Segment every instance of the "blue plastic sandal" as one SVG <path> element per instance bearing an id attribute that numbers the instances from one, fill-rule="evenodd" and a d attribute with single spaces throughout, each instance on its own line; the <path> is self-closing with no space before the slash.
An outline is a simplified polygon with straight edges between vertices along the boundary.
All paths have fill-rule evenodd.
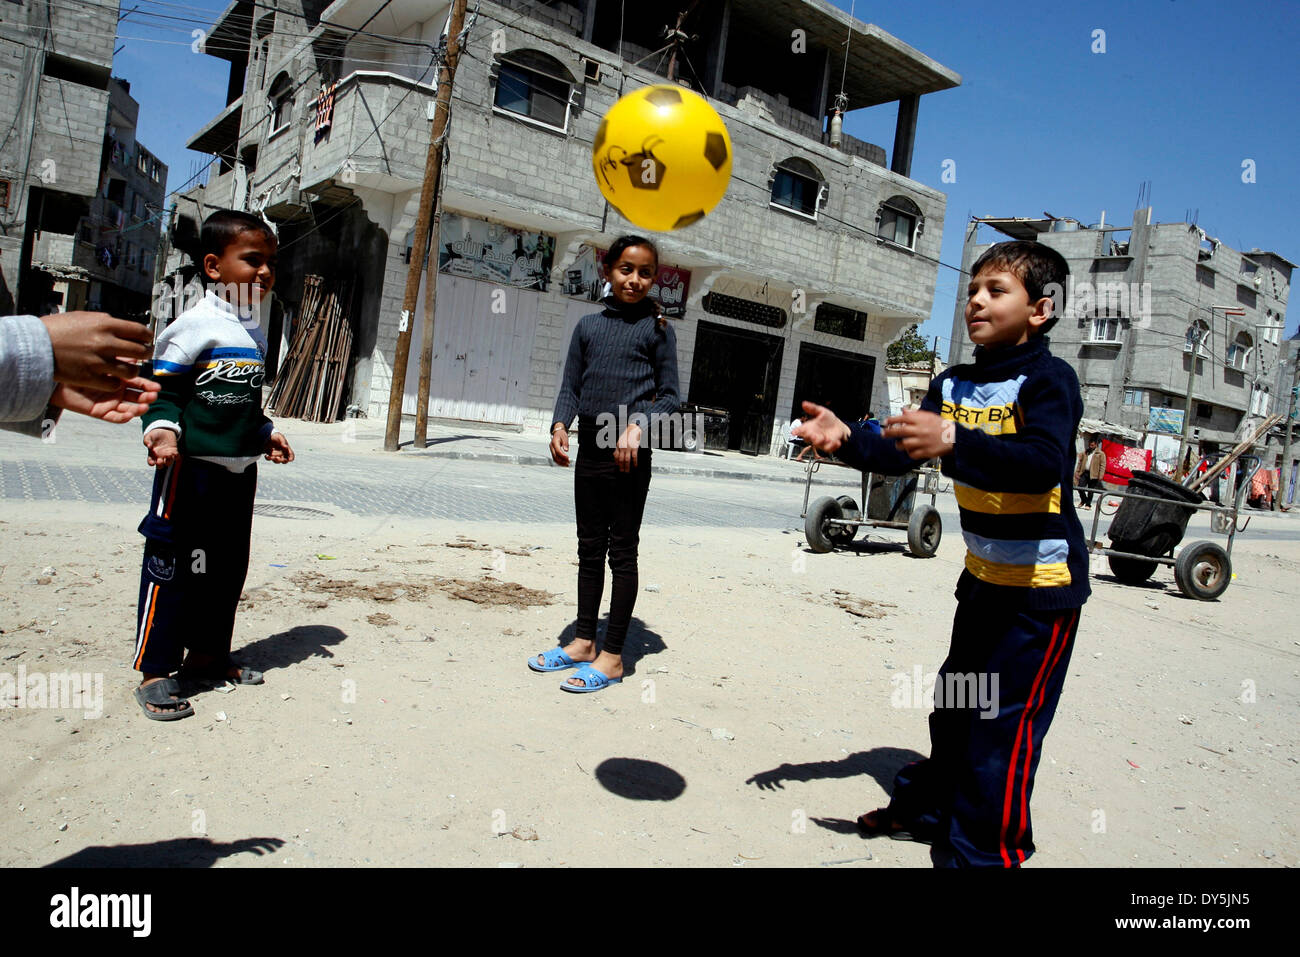
<path id="1" fill-rule="evenodd" d="M 550 672 L 579 667 L 582 663 L 574 661 L 559 646 L 542 654 L 544 665 L 538 665 L 535 656 L 529 658 L 527 663 L 530 669 L 537 672 Z"/>
<path id="2" fill-rule="evenodd" d="M 562 690 L 574 693 L 589 693 L 601 690 L 610 685 L 621 682 L 622 678 L 610 678 L 587 663 L 583 663 L 574 676 L 585 681 L 583 686 L 572 685 L 566 680 L 561 686 Z"/>

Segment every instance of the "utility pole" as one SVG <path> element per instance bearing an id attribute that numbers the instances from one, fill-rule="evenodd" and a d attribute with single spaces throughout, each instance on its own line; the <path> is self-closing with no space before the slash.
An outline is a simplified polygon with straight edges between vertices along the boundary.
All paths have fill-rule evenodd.
<path id="1" fill-rule="evenodd" d="M 448 123 L 452 85 L 459 53 L 459 36 L 463 28 L 467 0 L 454 0 L 448 25 L 446 54 L 440 66 L 435 115 L 431 130 L 417 218 L 412 239 L 412 258 L 409 264 L 397 341 L 394 355 L 384 449 L 395 452 L 398 448 L 407 363 L 409 358 L 412 323 L 417 305 L 421 275 L 429 242 L 429 225 L 442 166 L 443 142 Z M 431 339 L 432 317 L 426 316 L 425 323 Z"/>
<path id="2" fill-rule="evenodd" d="M 439 182 L 435 198 L 435 207 L 431 229 L 432 236 L 427 263 L 426 278 L 425 312 L 422 327 L 422 343 L 420 357 L 415 433 L 413 448 L 424 449 L 428 444 L 428 409 L 431 387 L 431 369 L 434 344 L 434 322 L 436 307 L 438 263 L 438 252 L 441 221 L 441 179 L 439 175 Z"/>
<path id="3" fill-rule="evenodd" d="M 930 362 L 930 380 L 932 382 L 936 374 L 935 366 L 937 358 L 937 350 L 940 337 L 937 334 L 934 339 Z"/>
<path id="4" fill-rule="evenodd" d="M 1227 322 L 1227 315 L 1245 315 L 1245 310 L 1212 305 L 1209 309 L 1211 317 L 1205 336 L 1198 337 L 1192 348 L 1185 399 L 1183 427 L 1175 471 L 1175 480 L 1181 480 L 1184 455 L 1190 443 L 1189 439 L 1193 390 L 1198 358 L 1201 346 L 1208 343 L 1212 336 L 1215 310 L 1223 311 L 1225 318 L 1225 345 L 1228 341 Z"/>

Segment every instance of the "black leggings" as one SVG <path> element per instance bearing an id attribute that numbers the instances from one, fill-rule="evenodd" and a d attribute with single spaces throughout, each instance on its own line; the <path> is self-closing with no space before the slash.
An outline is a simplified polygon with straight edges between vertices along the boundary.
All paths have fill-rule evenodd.
<path id="1" fill-rule="evenodd" d="M 639 535 L 651 472 L 650 449 L 638 449 L 638 464 L 627 473 L 619 472 L 611 450 L 586 450 L 581 442 L 575 468 L 575 505 L 577 524 L 579 566 L 578 577 L 578 607 L 575 637 L 594 641 L 604 582 L 604 564 L 607 555 L 612 575 L 612 590 L 609 615 L 603 650 L 616 655 L 621 653 L 635 604 L 639 584 L 637 558 Z"/>

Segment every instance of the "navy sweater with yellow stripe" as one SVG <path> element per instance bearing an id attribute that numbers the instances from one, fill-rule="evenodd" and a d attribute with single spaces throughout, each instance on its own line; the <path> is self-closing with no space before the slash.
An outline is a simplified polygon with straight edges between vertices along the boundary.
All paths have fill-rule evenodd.
<path id="1" fill-rule="evenodd" d="M 1077 377 L 1070 365 L 1050 353 L 1048 340 L 1040 335 L 1021 345 L 991 350 L 976 348 L 975 362 L 952 367 L 934 379 L 921 408 L 957 423 L 954 451 L 941 460 L 942 472 L 952 478 L 968 555 L 956 590 L 959 600 L 994 600 L 1032 609 L 1063 609 L 1081 606 L 1090 594 L 1087 550 L 1083 530 L 1073 507 L 1074 440 L 1083 409 Z M 900 474 L 920 464 L 863 425 L 855 425 L 839 456 L 849 464 L 886 474 Z"/>

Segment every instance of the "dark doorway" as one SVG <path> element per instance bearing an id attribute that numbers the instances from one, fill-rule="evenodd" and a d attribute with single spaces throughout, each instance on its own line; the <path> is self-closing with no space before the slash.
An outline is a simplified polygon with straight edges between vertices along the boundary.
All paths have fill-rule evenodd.
<path id="1" fill-rule="evenodd" d="M 727 447 L 755 454 L 769 446 L 775 410 L 784 340 L 778 337 L 702 321 L 698 324 L 692 369 L 689 402 L 695 405 L 726 410 L 731 416 Z"/>
<path id="2" fill-rule="evenodd" d="M 797 417 L 801 410 L 801 402 L 807 400 L 829 407 L 842 421 L 851 422 L 858 420 L 868 411 L 872 411 L 871 400 L 875 361 L 874 357 L 802 342 L 799 356 L 792 417 Z"/>

